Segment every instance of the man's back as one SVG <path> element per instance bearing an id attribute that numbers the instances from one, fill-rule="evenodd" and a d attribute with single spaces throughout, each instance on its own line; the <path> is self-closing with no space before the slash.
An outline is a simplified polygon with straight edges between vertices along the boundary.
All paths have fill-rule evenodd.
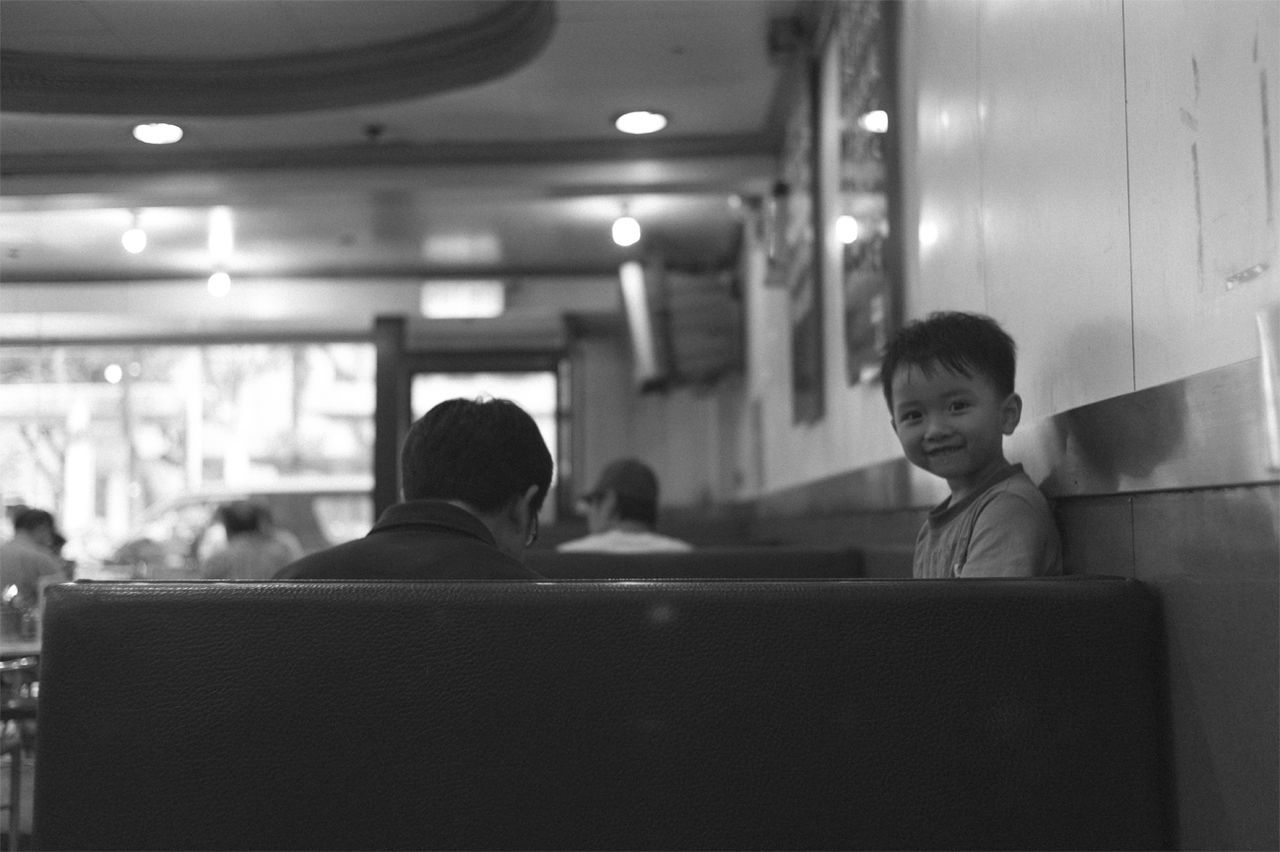
<path id="1" fill-rule="evenodd" d="M 5 587 L 15 585 L 24 599 L 34 603 L 44 582 L 66 576 L 62 560 L 30 538 L 19 533 L 11 540 L 0 545 L 0 579 Z"/>
<path id="2" fill-rule="evenodd" d="M 367 536 L 303 557 L 276 574 L 276 579 L 373 579 L 420 580 L 471 579 L 536 580 L 542 577 L 498 549 L 492 534 L 478 518 L 460 507 L 438 500 L 415 500 L 394 505 L 383 514 Z"/>
<path id="3" fill-rule="evenodd" d="M 241 533 L 230 538 L 224 548 L 212 554 L 205 563 L 203 576 L 208 579 L 268 579 L 295 558 L 297 553 L 284 542 L 264 532 Z"/>

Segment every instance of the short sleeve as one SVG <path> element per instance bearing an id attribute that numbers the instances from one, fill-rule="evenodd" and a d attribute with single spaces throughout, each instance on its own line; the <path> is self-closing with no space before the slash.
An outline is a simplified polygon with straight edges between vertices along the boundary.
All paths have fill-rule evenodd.
<path id="1" fill-rule="evenodd" d="M 959 577 L 1024 577 L 1062 574 L 1059 540 L 1050 515 L 1020 494 L 1005 491 L 995 494 L 976 516 L 965 561 Z"/>

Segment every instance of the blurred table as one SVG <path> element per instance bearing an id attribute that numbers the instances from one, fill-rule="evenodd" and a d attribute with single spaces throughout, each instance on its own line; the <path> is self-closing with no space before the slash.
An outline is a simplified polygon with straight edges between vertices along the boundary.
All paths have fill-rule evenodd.
<path id="1" fill-rule="evenodd" d="M 25 760 L 34 753 L 35 728 L 38 712 L 38 693 L 39 659 L 35 654 L 0 660 L 0 721 L 3 725 L 3 750 L 10 762 L 7 830 L 9 843 L 8 850 L 18 850 L 22 833 L 23 818 L 22 793 Z M 14 649 L 14 643 L 6 642 L 3 653 L 10 654 Z M 33 646 L 38 652 L 38 642 L 27 640 L 26 644 Z"/>
<path id="2" fill-rule="evenodd" d="M 28 638 L 2 637 L 0 641 L 0 660 L 8 660 L 22 657 L 39 656 L 41 645 L 39 638 Z"/>

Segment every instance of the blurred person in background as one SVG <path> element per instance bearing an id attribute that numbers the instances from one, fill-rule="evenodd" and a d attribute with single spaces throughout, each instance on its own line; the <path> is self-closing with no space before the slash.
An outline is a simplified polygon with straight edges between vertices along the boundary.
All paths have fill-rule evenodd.
<path id="1" fill-rule="evenodd" d="M 12 521 L 14 530 L 12 539 L 0 546 L 0 588 L 3 599 L 3 633 L 34 637 L 43 588 L 47 585 L 70 580 L 72 572 L 68 563 L 57 553 L 59 540 L 65 541 L 58 529 L 53 515 L 46 510 L 22 507 L 14 513 Z"/>
<path id="2" fill-rule="evenodd" d="M 610 463 L 604 470 L 594 488 L 583 497 L 581 503 L 587 517 L 589 535 L 560 544 L 557 549 L 561 551 L 627 553 L 682 552 L 694 549 L 687 542 L 655 532 L 658 500 L 658 483 L 656 475 L 649 466 L 634 458 L 623 458 Z"/>
<path id="3" fill-rule="evenodd" d="M 226 543 L 221 549 L 216 550 L 203 561 L 201 574 L 206 579 L 249 580 L 270 579 L 282 568 L 300 556 L 300 549 L 276 532 L 267 508 L 249 501 L 234 501 L 220 506 L 217 512 L 217 519 L 225 531 Z"/>

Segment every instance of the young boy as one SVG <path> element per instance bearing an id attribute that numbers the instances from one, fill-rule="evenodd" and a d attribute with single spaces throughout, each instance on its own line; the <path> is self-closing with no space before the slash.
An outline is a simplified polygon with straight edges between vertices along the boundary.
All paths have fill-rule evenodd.
<path id="1" fill-rule="evenodd" d="M 948 481 L 950 497 L 932 510 L 917 537 L 913 563 L 914 577 L 1038 576 L 1062 574 L 1059 535 L 1047 500 L 1019 465 L 1009 464 L 1003 453 L 1003 436 L 1012 434 L 1021 417 L 1021 398 L 1014 392 L 1015 343 L 991 317 L 946 311 L 906 325 L 885 349 L 880 372 L 892 424 L 909 462 Z"/>

